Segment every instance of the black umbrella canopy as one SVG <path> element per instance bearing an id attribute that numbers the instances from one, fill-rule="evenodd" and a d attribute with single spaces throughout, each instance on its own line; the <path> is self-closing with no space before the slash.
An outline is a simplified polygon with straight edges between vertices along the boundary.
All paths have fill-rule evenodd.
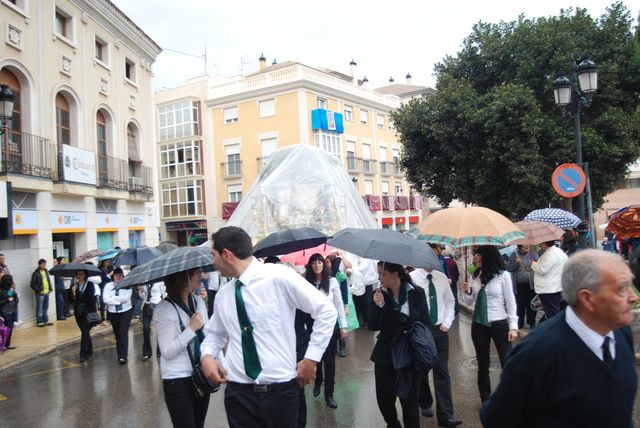
<path id="1" fill-rule="evenodd" d="M 83 263 L 73 262 L 71 263 L 59 264 L 53 267 L 49 271 L 49 273 L 54 276 L 71 277 L 75 277 L 77 270 L 83 270 L 87 272 L 89 276 L 98 275 L 102 274 L 101 273 L 100 269 L 94 265 Z"/>
<path id="2" fill-rule="evenodd" d="M 432 270 L 442 270 L 440 262 L 431 249 L 422 242 L 408 235 L 386 229 L 366 229 L 346 228 L 339 232 L 332 238 L 327 241 L 328 245 L 344 250 L 364 258 L 376 260 Z"/>
<path id="3" fill-rule="evenodd" d="M 133 269 L 115 288 L 124 288 L 136 285 L 152 283 L 160 280 L 169 275 L 195 268 L 203 268 L 203 270 L 210 270 L 213 260 L 210 249 L 202 247 L 181 247 L 173 251 L 160 256 L 144 264 Z"/>
<path id="4" fill-rule="evenodd" d="M 275 232 L 269 235 L 259 242 L 254 248 L 254 257 L 260 257 L 277 256 L 315 247 L 319 245 L 327 242 L 328 236 L 321 232 L 310 227 L 303 227 L 299 228 L 287 229 L 281 231 Z"/>
<path id="5" fill-rule="evenodd" d="M 128 265 L 129 266 L 140 266 L 164 254 L 158 249 L 151 247 L 138 247 L 136 248 L 129 248 L 120 252 L 113 260 L 113 265 L 118 266 Z"/>
<path id="6" fill-rule="evenodd" d="M 163 241 L 165 242 L 161 242 L 158 246 L 154 247 L 159 250 L 161 253 L 165 254 L 179 248 L 179 246 L 172 242 L 167 241 Z"/>

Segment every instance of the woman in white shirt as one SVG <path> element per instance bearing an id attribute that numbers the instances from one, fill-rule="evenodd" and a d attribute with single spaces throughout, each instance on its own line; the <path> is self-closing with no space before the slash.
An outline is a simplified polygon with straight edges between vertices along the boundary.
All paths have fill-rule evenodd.
<path id="1" fill-rule="evenodd" d="M 323 372 L 322 368 L 324 364 L 324 388 L 325 400 L 328 407 L 336 409 L 337 405 L 333 397 L 335 382 L 335 358 L 337 341 L 339 337 L 347 338 L 348 332 L 346 318 L 342 299 L 338 282 L 334 277 L 331 277 L 331 272 L 323 256 L 319 253 L 315 253 L 310 257 L 306 266 L 305 277 L 307 280 L 331 299 L 335 307 L 338 314 L 338 320 L 334 332 L 324 353 L 322 359 L 317 365 L 317 370 L 313 392 L 314 398 L 320 394 L 320 390 L 323 380 Z"/>
<path id="2" fill-rule="evenodd" d="M 207 309 L 203 300 L 191 291 L 200 288 L 201 269 L 197 268 L 170 275 L 163 279 L 166 287 L 167 297 L 156 305 L 153 316 L 161 355 L 160 360 L 160 368 L 166 404 L 174 427 L 199 428 L 204 426 L 209 400 L 209 394 L 198 398 L 192 379 L 193 367 L 188 347 L 196 362 L 200 362 L 200 345 L 204 337 L 203 328 L 207 321 Z"/>
<path id="3" fill-rule="evenodd" d="M 133 312 L 131 303 L 132 289 L 115 289 L 116 285 L 120 283 L 124 277 L 122 269 L 118 267 L 113 270 L 112 275 L 112 282 L 107 283 L 104 287 L 103 292 L 103 300 L 107 308 L 107 318 L 111 324 L 115 335 L 118 364 L 122 365 L 126 363 L 128 358 L 128 333 L 131 322 Z"/>
<path id="4" fill-rule="evenodd" d="M 145 361 L 149 359 L 152 355 L 151 338 L 151 324 L 155 308 L 162 300 L 166 296 L 165 287 L 163 282 L 155 282 L 157 283 L 139 286 L 138 290 L 139 296 L 143 302 L 142 314 L 143 334 L 142 360 Z"/>
<path id="5" fill-rule="evenodd" d="M 471 334 L 475 350 L 478 367 L 478 385 L 481 401 L 486 401 L 491 393 L 489 370 L 490 356 L 490 344 L 492 339 L 497 350 L 501 366 L 504 366 L 506 357 L 511 348 L 511 342 L 517 338 L 517 308 L 510 274 L 505 269 L 505 263 L 497 248 L 491 245 L 485 245 L 477 248 L 474 253 L 473 263 L 477 269 L 473 274 L 470 284 L 466 282 L 462 283 L 463 301 L 467 304 L 471 304 L 475 301 Z"/>

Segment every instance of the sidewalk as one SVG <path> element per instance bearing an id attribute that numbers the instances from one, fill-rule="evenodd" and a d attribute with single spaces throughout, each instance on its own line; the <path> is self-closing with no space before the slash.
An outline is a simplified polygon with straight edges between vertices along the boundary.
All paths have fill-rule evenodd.
<path id="1" fill-rule="evenodd" d="M 16 349 L 6 351 L 0 355 L 0 372 L 19 364 L 45 355 L 80 341 L 80 331 L 73 316 L 64 321 L 54 321 L 54 326 L 19 328 L 13 332 L 11 343 Z M 90 331 L 93 337 L 102 335 L 113 332 L 109 323 L 108 325 L 95 327 Z"/>

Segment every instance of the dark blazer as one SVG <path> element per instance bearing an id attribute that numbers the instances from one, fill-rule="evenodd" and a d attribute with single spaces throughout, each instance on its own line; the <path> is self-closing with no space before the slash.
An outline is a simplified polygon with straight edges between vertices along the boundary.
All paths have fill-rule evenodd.
<path id="1" fill-rule="evenodd" d="M 633 427 L 632 414 L 637 385 L 637 379 L 631 330 L 627 327 L 614 331 L 616 347 L 614 370 L 607 368 L 568 325 L 563 311 L 538 327 L 517 345 L 509 355 L 497 388 L 481 409 L 481 421 L 485 427 L 542 427 L 549 428 L 572 427 Z"/>
<path id="2" fill-rule="evenodd" d="M 0 289 L 0 316 L 11 316 L 15 315 L 17 310 L 17 306 L 19 299 L 15 290 L 11 290 L 11 292 L 12 296 L 8 296 L 10 290 Z M 9 299 L 11 297 L 15 298 L 10 303 Z"/>
<path id="3" fill-rule="evenodd" d="M 30 285 L 32 289 L 36 294 L 40 294 L 43 289 L 43 283 L 42 276 L 39 269 L 37 267 L 32 274 Z M 55 284 L 51 280 L 48 271 L 45 270 L 45 272 L 49 286 L 48 288 L 50 294 L 55 288 Z"/>
<path id="4" fill-rule="evenodd" d="M 385 303 L 382 308 L 378 307 L 375 303 L 372 303 L 368 323 L 368 328 L 373 331 L 380 331 L 375 344 L 370 358 L 374 363 L 387 366 L 392 366 L 391 347 L 392 340 L 401 328 L 406 327 L 402 325 L 397 313 L 394 309 L 393 296 L 389 293 L 383 292 Z M 420 321 L 428 325 L 429 321 L 428 308 L 425 295 L 425 291 L 420 287 L 415 287 L 408 292 L 409 313 L 410 321 Z"/>
<path id="5" fill-rule="evenodd" d="M 77 284 L 75 285 L 76 289 L 76 299 L 74 307 L 74 313 L 76 317 L 84 317 L 87 313 L 96 311 L 97 298 L 95 294 L 95 286 L 93 282 L 87 280 L 87 284 L 83 292 L 80 294 L 80 289 Z"/>

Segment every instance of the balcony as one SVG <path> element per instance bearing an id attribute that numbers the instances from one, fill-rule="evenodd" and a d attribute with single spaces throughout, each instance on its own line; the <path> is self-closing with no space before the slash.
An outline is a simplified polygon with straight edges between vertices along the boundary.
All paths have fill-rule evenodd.
<path id="1" fill-rule="evenodd" d="M 0 173 L 11 173 L 50 179 L 54 179 L 55 171 L 54 172 L 55 158 L 55 144 L 49 140 L 38 136 L 22 132 L 5 129 L 3 134 L 0 135 L 1 145 L 1 152 Z"/>
<path id="2" fill-rule="evenodd" d="M 128 188 L 129 192 L 149 194 L 153 194 L 152 177 L 152 173 L 151 168 L 140 165 L 136 167 L 135 174 L 128 178 Z"/>
<path id="3" fill-rule="evenodd" d="M 98 156 L 98 187 L 115 189 L 120 190 L 131 190 L 131 179 L 128 180 L 128 161 L 109 156 Z M 139 186 L 134 188 L 144 187 L 141 178 L 140 179 Z M 134 179 L 138 177 L 130 177 Z"/>
<path id="4" fill-rule="evenodd" d="M 384 176 L 389 176 L 392 174 L 393 168 L 394 166 L 392 162 L 385 161 L 381 161 L 380 164 L 380 174 Z"/>
<path id="5" fill-rule="evenodd" d="M 358 168 L 358 160 L 356 157 L 348 155 L 346 159 L 347 161 L 347 168 L 348 172 L 356 173 L 361 171 Z"/>
<path id="6" fill-rule="evenodd" d="M 242 161 L 234 161 L 230 162 L 223 162 L 220 164 L 222 169 L 222 175 L 224 179 L 237 178 L 241 178 L 242 165 Z"/>
<path id="7" fill-rule="evenodd" d="M 398 176 L 398 177 L 402 176 L 402 174 L 399 162 L 393 162 L 393 172 L 394 176 Z"/>
<path id="8" fill-rule="evenodd" d="M 257 164 L 257 171 L 260 172 L 265 167 L 268 162 L 269 156 L 260 156 L 256 158 Z"/>
<path id="9" fill-rule="evenodd" d="M 372 159 L 358 158 L 359 162 L 361 166 L 361 171 L 365 174 L 367 174 L 372 175 L 377 173 L 377 161 Z"/>

